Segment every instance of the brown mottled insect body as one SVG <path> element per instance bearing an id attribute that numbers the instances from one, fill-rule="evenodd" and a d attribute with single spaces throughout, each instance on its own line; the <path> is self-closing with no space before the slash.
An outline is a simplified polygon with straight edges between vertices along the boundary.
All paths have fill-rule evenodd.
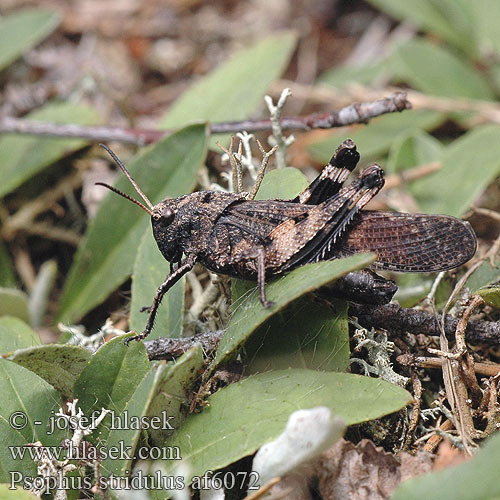
<path id="1" fill-rule="evenodd" d="M 476 248 L 475 236 L 468 224 L 453 217 L 389 212 L 362 211 L 363 207 L 377 194 L 384 184 L 383 170 L 375 163 L 361 172 L 360 177 L 344 188 L 343 184 L 358 162 L 359 155 L 352 140 L 346 140 L 337 150 L 329 163 L 315 180 L 293 200 L 248 200 L 245 193 L 238 194 L 203 191 L 163 201 L 154 206 L 136 184 L 118 158 L 106 148 L 130 180 L 149 208 L 112 187 L 103 185 L 133 201 L 150 214 L 155 239 L 162 254 L 171 263 L 170 272 L 156 293 L 151 306 L 143 309 L 150 313 L 146 327 L 143 333 L 127 340 L 146 338 L 153 327 L 156 312 L 164 294 L 198 262 L 214 272 L 251 280 L 257 280 L 262 304 L 266 307 L 273 305 L 265 297 L 265 281 L 307 263 L 328 260 L 355 253 L 374 251 L 379 255 L 374 267 L 409 272 L 441 271 L 457 267 L 471 258 Z M 372 296 L 371 303 L 389 302 L 397 288 L 395 284 L 370 272 L 351 273 L 333 287 L 334 293 L 341 293 L 351 300 L 364 302 Z"/>

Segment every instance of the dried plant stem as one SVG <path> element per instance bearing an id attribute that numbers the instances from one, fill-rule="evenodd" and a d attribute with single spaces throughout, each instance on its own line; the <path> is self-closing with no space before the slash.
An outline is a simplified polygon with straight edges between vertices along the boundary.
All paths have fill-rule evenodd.
<path id="1" fill-rule="evenodd" d="M 346 88 L 339 89 L 326 85 L 309 86 L 287 80 L 278 80 L 272 87 L 272 95 L 278 95 L 283 87 L 289 87 L 294 95 L 299 98 L 308 100 L 313 103 L 340 106 L 347 102 L 358 101 L 373 101 L 388 93 L 394 93 L 401 90 L 395 87 L 385 87 L 381 89 L 372 89 L 359 85 L 351 85 Z M 500 105 L 490 101 L 464 98 L 450 98 L 433 96 L 407 89 L 407 97 L 414 109 L 427 109 L 444 113 L 467 112 L 472 112 L 476 113 L 475 125 L 482 123 L 500 123 Z"/>
<path id="2" fill-rule="evenodd" d="M 439 444 L 443 439 L 443 434 L 447 432 L 452 430 L 454 426 L 450 420 L 446 420 L 439 428 L 443 433 L 437 433 L 433 434 L 424 446 L 424 450 L 429 452 L 434 453 L 436 449 Z"/>
<path id="3" fill-rule="evenodd" d="M 421 368 L 441 369 L 443 361 L 441 357 L 414 356 L 410 354 L 399 355 L 396 361 L 403 366 L 417 366 Z M 474 371 L 476 375 L 481 375 L 489 377 L 493 377 L 500 374 L 500 365 L 495 363 L 490 363 L 474 362 Z"/>
<path id="4" fill-rule="evenodd" d="M 74 231 L 63 228 L 55 227 L 47 223 L 39 222 L 35 222 L 36 217 L 40 214 L 50 209 L 56 201 L 63 197 L 66 193 L 80 187 L 82 180 L 81 172 L 79 170 L 64 178 L 53 188 L 46 191 L 37 198 L 32 201 L 27 203 L 14 214 L 3 218 L 0 234 L 4 239 L 9 240 L 13 238 L 18 231 L 24 231 L 29 234 L 42 236 L 46 238 L 66 243 L 73 246 L 78 246 L 81 241 L 81 236 Z"/>
<path id="5" fill-rule="evenodd" d="M 474 446 L 474 440 L 478 434 L 475 428 L 469 398 L 469 388 L 472 396 L 473 402 L 482 396 L 475 377 L 472 356 L 468 353 L 465 338 L 465 331 L 474 309 L 484 302 L 480 296 L 474 296 L 458 322 L 455 333 L 455 346 L 452 352 L 452 356 L 447 355 L 449 351 L 448 342 L 443 329 L 440 339 L 441 355 L 443 363 L 442 365 L 443 377 L 447 398 L 454 416 L 454 423 L 462 442 L 465 452 L 470 455 Z"/>
<path id="6" fill-rule="evenodd" d="M 384 187 L 390 189 L 402 185 L 406 184 L 408 182 L 422 178 L 435 172 L 442 168 L 442 163 L 437 161 L 422 165 L 420 165 L 415 167 L 401 172 L 401 173 L 390 175 L 386 177 Z"/>
<path id="7" fill-rule="evenodd" d="M 41 122 L 10 117 L 0 117 L 0 134 L 12 133 L 54 137 L 76 137 L 97 142 L 105 142 L 114 141 L 142 145 L 153 143 L 172 133 L 172 130 L 136 129 L 129 129 L 114 127 L 83 126 L 74 124 L 60 124 Z M 280 118 L 280 125 L 282 130 L 308 130 L 318 128 L 331 128 L 349 125 L 356 123 L 367 123 L 370 119 L 383 114 L 401 111 L 412 108 L 404 92 L 397 92 L 393 95 L 373 101 L 351 104 L 339 110 L 326 113 Z M 234 133 L 244 130 L 251 132 L 271 130 L 273 121 L 266 119 L 264 120 L 247 120 L 235 122 L 226 122 L 214 123 L 210 125 L 211 134 L 228 133 Z"/>

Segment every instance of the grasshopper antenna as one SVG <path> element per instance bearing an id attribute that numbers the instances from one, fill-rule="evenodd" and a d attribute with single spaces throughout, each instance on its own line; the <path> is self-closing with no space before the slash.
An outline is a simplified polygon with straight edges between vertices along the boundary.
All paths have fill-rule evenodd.
<path id="1" fill-rule="evenodd" d="M 105 187 L 114 192 L 134 203 L 140 207 L 145 211 L 151 216 L 152 216 L 152 212 L 145 206 L 141 203 L 128 195 L 117 189 L 105 183 L 101 182 L 97 182 L 94 184 L 99 185 Z"/>
<path id="2" fill-rule="evenodd" d="M 120 168 L 127 177 L 138 193 L 146 203 L 150 210 L 155 208 L 148 198 L 143 192 L 131 176 L 127 170 L 125 166 L 112 150 L 104 144 L 99 145 L 108 152 L 108 153 Z M 97 183 L 106 187 L 107 187 L 118 194 L 134 202 L 146 210 L 151 216 L 151 212 L 144 207 L 144 205 L 121 192 L 107 185 L 101 183 Z"/>

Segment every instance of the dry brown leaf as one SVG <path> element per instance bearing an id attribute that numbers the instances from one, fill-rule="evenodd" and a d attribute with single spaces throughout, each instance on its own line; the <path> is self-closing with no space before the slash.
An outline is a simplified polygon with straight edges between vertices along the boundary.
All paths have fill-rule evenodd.
<path id="1" fill-rule="evenodd" d="M 356 445 L 350 442 L 342 440 L 335 444 L 331 449 L 324 453 L 320 461 L 319 484 L 319 492 L 324 500 L 333 500 L 343 498 L 348 498 L 352 500 L 380 500 L 387 499 L 403 479 L 407 479 L 431 470 L 432 466 L 432 459 L 430 454 L 422 452 L 414 456 L 404 453 L 400 456 L 401 462 L 393 455 L 374 445 L 372 441 L 365 439 Z"/>
<path id="2" fill-rule="evenodd" d="M 470 458 L 464 454 L 464 452 L 453 446 L 449 441 L 445 440 L 440 445 L 437 452 L 437 456 L 434 463 L 433 470 L 439 470 L 453 465 L 457 465 L 465 461 Z"/>

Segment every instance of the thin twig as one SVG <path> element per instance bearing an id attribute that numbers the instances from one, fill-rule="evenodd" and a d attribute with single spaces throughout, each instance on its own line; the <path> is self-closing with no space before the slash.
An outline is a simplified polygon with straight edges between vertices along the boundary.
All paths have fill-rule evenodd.
<path id="1" fill-rule="evenodd" d="M 442 357 L 415 356 L 410 354 L 404 354 L 397 357 L 397 362 L 403 366 L 417 366 L 421 368 L 441 369 L 442 365 Z M 481 375 L 490 377 L 495 376 L 500 374 L 500 364 L 491 363 L 475 362 L 474 365 L 474 370 L 476 375 Z"/>
<path id="2" fill-rule="evenodd" d="M 27 203 L 14 214 L 5 218 L 2 222 L 2 226 L 0 232 L 1 236 L 6 239 L 12 239 L 15 233 L 20 230 L 24 230 L 31 225 L 38 215 L 50 209 L 58 199 L 62 198 L 68 190 L 74 190 L 81 186 L 82 180 L 81 170 L 77 171 L 65 177 L 53 188 L 46 191 L 35 199 Z"/>
<path id="3" fill-rule="evenodd" d="M 386 177 L 384 186 L 387 190 L 387 188 L 393 188 L 402 185 L 406 184 L 408 182 L 422 178 L 435 172 L 442 168 L 442 163 L 438 161 L 420 165 L 415 167 L 401 172 L 397 174 L 393 174 Z"/>
<path id="4" fill-rule="evenodd" d="M 413 366 L 411 369 L 411 383 L 412 381 L 414 400 L 408 430 L 405 437 L 405 441 L 403 447 L 404 451 L 405 450 L 409 449 L 411 444 L 414 439 L 415 430 L 417 426 L 419 420 L 422 400 L 422 384 L 418 376 L 417 371 Z"/>
<path id="5" fill-rule="evenodd" d="M 97 142 L 108 142 L 112 141 L 142 145 L 151 144 L 172 133 L 174 130 L 132 129 L 113 127 L 85 126 L 73 124 L 59 124 L 8 117 L 0 117 L 0 134 L 23 134 L 39 136 L 60 137 L 75 137 Z M 412 107 L 405 92 L 397 92 L 391 96 L 371 102 L 364 102 L 351 104 L 337 111 L 299 116 L 281 118 L 280 123 L 282 130 L 297 130 L 326 129 L 361 123 L 367 123 L 370 119 L 384 114 L 403 111 Z M 210 124 L 210 133 L 215 134 L 235 133 L 244 130 L 251 132 L 271 130 L 273 121 L 266 119 L 264 120 L 250 120 L 214 123 Z"/>
<path id="6" fill-rule="evenodd" d="M 150 360 L 161 360 L 159 359 L 172 360 L 179 357 L 196 344 L 201 344 L 202 348 L 206 355 L 215 352 L 224 333 L 224 330 L 204 333 L 193 337 L 179 338 L 160 338 L 150 341 L 144 342 L 148 355 Z"/>
<path id="7" fill-rule="evenodd" d="M 455 345 L 450 357 L 450 351 L 443 327 L 440 338 L 441 357 L 443 362 L 442 367 L 443 379 L 447 398 L 454 417 L 455 426 L 460 437 L 465 452 L 471 456 L 474 445 L 474 439 L 478 434 L 475 428 L 469 398 L 468 384 L 472 391 L 473 403 L 478 404 L 481 398 L 481 393 L 475 377 L 472 356 L 468 353 L 465 338 L 466 327 L 474 310 L 482 301 L 481 296 L 474 296 L 457 323 L 455 334 Z"/>
<path id="8" fill-rule="evenodd" d="M 429 452 L 434 453 L 436 449 L 439 444 L 443 439 L 443 435 L 449 431 L 453 430 L 454 424 L 449 420 L 447 420 L 438 428 L 443 432 L 439 433 L 435 433 L 427 442 L 424 446 L 424 450 Z"/>
<path id="9" fill-rule="evenodd" d="M 386 87 L 382 89 L 372 89 L 356 84 L 350 85 L 345 88 L 339 89 L 325 84 L 312 86 L 302 84 L 288 80 L 278 80 L 272 86 L 272 95 L 279 95 L 283 87 L 289 87 L 294 95 L 299 98 L 306 99 L 315 104 L 340 105 L 347 102 L 358 101 L 372 101 L 389 92 L 393 93 L 401 90 L 395 87 Z M 413 109 L 427 109 L 444 113 L 473 112 L 477 114 L 475 124 L 482 123 L 500 123 L 500 105 L 494 102 L 467 98 L 452 98 L 432 96 L 412 90 L 406 90 L 408 100 L 412 103 Z"/>

